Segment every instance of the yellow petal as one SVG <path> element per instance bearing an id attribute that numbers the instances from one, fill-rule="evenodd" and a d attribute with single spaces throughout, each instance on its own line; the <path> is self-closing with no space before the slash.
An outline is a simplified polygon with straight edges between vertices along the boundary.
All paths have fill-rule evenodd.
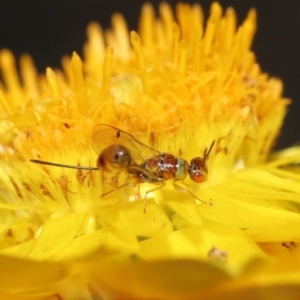
<path id="1" fill-rule="evenodd" d="M 101 253 L 101 260 L 109 259 L 113 256 L 117 256 L 119 260 L 124 257 L 128 257 L 131 255 L 138 254 L 139 246 L 137 242 L 136 236 L 124 232 L 124 231 L 116 229 L 112 227 L 108 227 L 103 229 L 79 236 L 73 239 L 69 242 L 67 246 L 57 253 L 53 258 L 54 260 L 61 261 L 73 259 L 87 255 L 97 251 L 99 253 Z"/>
<path id="2" fill-rule="evenodd" d="M 300 240 L 300 222 L 296 224 L 282 224 L 282 226 L 275 226 L 267 225 L 260 227 L 250 228 L 245 230 L 245 234 L 249 236 L 252 239 L 257 242 L 274 242 L 291 241 Z"/>
<path id="3" fill-rule="evenodd" d="M 179 215 L 187 221 L 190 225 L 201 226 L 202 224 L 202 220 L 199 212 L 197 208 L 197 204 L 195 203 L 190 203 L 186 201 L 178 202 L 180 201 L 167 201 L 166 203 L 175 213 Z"/>
<path id="4" fill-rule="evenodd" d="M 267 284 L 266 286 L 256 285 L 245 286 L 241 285 L 240 287 L 228 287 L 216 289 L 211 289 L 209 292 L 202 295 L 202 299 L 213 300 L 220 300 L 218 299 L 227 300 L 241 300 L 239 299 L 247 300 L 251 300 L 255 299 L 260 300 L 265 300 L 269 299 L 276 300 L 283 300 L 281 299 L 291 300 L 298 299 L 300 294 L 300 285 L 292 284 Z M 200 298 L 194 297 L 195 300 Z"/>
<path id="5" fill-rule="evenodd" d="M 201 191 L 200 196 L 201 199 L 212 202 L 213 206 L 201 205 L 199 207 L 200 216 L 225 224 L 239 227 L 244 229 L 253 227 L 272 226 L 282 226 L 286 224 L 300 224 L 300 214 L 293 212 L 271 205 L 267 208 L 266 204 L 260 206 L 258 200 L 256 204 L 252 203 L 243 202 L 242 199 L 237 198 L 213 191 L 208 189 Z"/>
<path id="6" fill-rule="evenodd" d="M 51 285 L 52 284 L 58 282 L 67 276 L 69 270 L 64 265 L 60 263 L 36 262 L 27 260 L 8 257 L 4 256 L 0 256 L 0 262 L 1 266 L 0 271 L 0 289 L 7 291 L 13 292 L 30 291 L 31 289 L 35 289 Z"/>
<path id="7" fill-rule="evenodd" d="M 231 280 L 232 276 L 223 269 L 211 263 L 194 260 L 166 260 L 166 261 L 142 262 L 138 262 L 129 264 L 109 265 L 103 265 L 96 262 L 98 261 L 91 262 L 87 265 L 87 269 L 91 275 L 91 279 L 96 281 L 117 291 L 130 299 L 132 294 L 134 299 L 189 299 L 191 295 L 210 287 Z"/>
<path id="8" fill-rule="evenodd" d="M 172 225 L 166 214 L 164 212 L 161 207 L 156 204 L 153 200 L 147 199 L 146 206 L 146 213 L 144 213 L 144 201 L 137 201 L 125 203 L 109 208 L 99 212 L 100 217 L 107 223 L 128 233 L 143 237 L 148 237 L 152 236 L 156 234 L 160 234 L 173 231 Z"/>
<path id="9" fill-rule="evenodd" d="M 234 178 L 244 180 L 251 183 L 261 186 L 265 188 L 269 188 L 272 190 L 278 190 L 289 191 L 300 194 L 300 184 L 295 184 L 296 182 L 289 177 L 284 177 L 275 175 L 270 172 L 273 168 L 263 167 L 260 168 L 250 168 L 246 170 L 241 172 L 237 172 L 237 173 L 233 175 Z"/>
<path id="10" fill-rule="evenodd" d="M 28 258 L 39 260 L 49 259 L 62 249 L 68 245 L 77 235 L 81 234 L 86 231 L 86 227 L 91 220 L 92 217 L 86 213 L 74 213 L 62 217 L 48 220 L 45 224 L 42 230 L 40 235 L 33 244 L 32 247 L 27 255 Z"/>
<path id="11" fill-rule="evenodd" d="M 59 295 L 56 293 L 36 293 L 32 294 L 24 293 L 8 293 L 5 291 L 0 290 L 0 297 L 1 299 L 10 300 L 60 300 Z"/>
<path id="12" fill-rule="evenodd" d="M 256 259 L 265 259 L 266 256 L 253 241 L 246 236 L 238 229 L 221 224 L 210 222 L 206 222 L 205 227 L 191 227 L 176 231 L 172 233 L 151 238 L 140 242 L 141 249 L 140 254 L 142 258 L 146 260 L 175 258 L 180 259 L 193 259 L 210 260 L 210 255 L 209 254 L 212 248 L 216 248 L 225 252 L 227 257 L 225 266 L 240 273 L 248 263 Z"/>

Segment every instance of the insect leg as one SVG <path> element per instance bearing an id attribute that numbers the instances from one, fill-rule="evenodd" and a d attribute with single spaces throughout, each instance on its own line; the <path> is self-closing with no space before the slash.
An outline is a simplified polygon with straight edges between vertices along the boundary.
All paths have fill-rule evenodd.
<path id="1" fill-rule="evenodd" d="M 132 187 L 136 186 L 137 183 L 126 183 L 121 185 L 120 185 L 116 187 L 112 190 L 109 191 L 102 194 L 101 197 L 103 197 L 119 189 L 124 188 L 130 186 L 134 186 Z"/>
<path id="2" fill-rule="evenodd" d="M 111 190 L 102 194 L 101 197 L 103 197 L 119 189 L 127 187 L 134 187 L 139 183 L 137 178 L 136 175 L 132 175 L 128 177 L 131 178 L 125 183 L 115 187 Z M 111 179 L 113 179 L 113 182 L 109 184 L 113 184 L 117 183 L 117 176 L 115 176 Z M 107 182 L 104 174 L 102 180 L 104 181 L 102 182 Z M 132 180 L 131 182 L 129 181 L 130 179 Z"/>
<path id="3" fill-rule="evenodd" d="M 160 182 L 157 184 L 159 184 L 158 186 L 154 188 L 147 191 L 146 191 L 144 199 L 144 205 L 143 212 L 146 213 L 146 205 L 147 195 L 150 193 L 160 189 L 166 185 L 166 183 L 164 182 Z"/>
<path id="4" fill-rule="evenodd" d="M 212 205 L 212 203 L 211 202 L 207 202 L 198 198 L 197 196 L 188 189 L 181 186 L 176 182 L 180 181 L 182 180 L 175 180 L 175 178 L 172 182 L 173 186 L 177 191 L 182 192 L 189 194 L 192 198 L 194 198 L 199 201 L 203 203 L 208 205 Z"/>
<path id="5" fill-rule="evenodd" d="M 163 178 L 159 177 L 152 172 L 149 171 L 145 169 L 140 166 L 135 165 L 131 165 L 127 170 L 128 173 L 130 174 L 139 175 L 137 174 L 143 175 L 143 182 L 149 182 L 153 183 L 158 182 L 163 182 L 164 180 Z"/>
<path id="6" fill-rule="evenodd" d="M 185 180 L 181 180 L 181 182 L 188 188 L 191 186 L 187 183 L 183 181 Z"/>

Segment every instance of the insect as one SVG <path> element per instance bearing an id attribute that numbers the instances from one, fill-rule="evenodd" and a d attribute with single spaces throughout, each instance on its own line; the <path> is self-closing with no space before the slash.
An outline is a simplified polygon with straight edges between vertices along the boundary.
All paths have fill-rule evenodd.
<path id="1" fill-rule="evenodd" d="M 183 187 L 178 184 L 179 181 L 183 181 L 188 175 L 193 182 L 201 183 L 207 180 L 208 171 L 207 162 L 209 156 L 213 148 L 215 142 L 214 140 L 208 150 L 206 148 L 202 157 L 195 157 L 189 163 L 185 160 L 168 153 L 158 151 L 148 146 L 136 139 L 133 135 L 113 126 L 105 124 L 99 124 L 94 127 L 92 135 L 93 146 L 99 155 L 97 161 L 97 167 L 91 167 L 75 166 L 55 163 L 32 159 L 30 161 L 36 163 L 83 170 L 98 170 L 102 171 L 102 176 L 109 175 L 109 179 L 104 177 L 102 179 L 113 184 L 117 182 L 118 177 L 121 172 L 125 172 L 131 179 L 124 184 L 117 186 L 112 190 L 102 194 L 104 196 L 120 188 L 131 185 L 135 185 L 146 182 L 158 185 L 158 186 L 146 192 L 144 200 L 148 194 L 161 188 L 165 185 L 167 180 L 171 180 L 175 189 L 181 192 L 186 192 L 192 197 L 202 202 L 207 203 L 201 200 L 188 189 Z"/>

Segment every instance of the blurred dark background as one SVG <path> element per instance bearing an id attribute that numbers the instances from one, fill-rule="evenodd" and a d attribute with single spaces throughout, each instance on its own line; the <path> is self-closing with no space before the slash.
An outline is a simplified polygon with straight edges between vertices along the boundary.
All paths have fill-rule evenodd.
<path id="1" fill-rule="evenodd" d="M 86 27 L 89 22 L 96 21 L 106 28 L 110 27 L 110 18 L 113 12 L 121 12 L 127 20 L 130 29 L 136 29 L 140 10 L 144 1 L 140 0 L 132 1 L 116 0 L 1 0 L 0 5 L 0 49 L 7 48 L 14 52 L 17 57 L 24 53 L 31 54 L 39 71 L 43 73 L 47 66 L 60 67 L 60 60 L 63 54 L 71 54 L 74 50 L 81 55 L 84 41 L 86 40 Z M 300 91 L 299 87 L 300 73 L 300 1 L 296 0 L 283 1 L 279 0 L 220 0 L 219 3 L 225 8 L 229 6 L 234 7 L 237 13 L 239 24 L 243 21 L 251 7 L 256 7 L 258 14 L 258 30 L 254 42 L 253 49 L 263 70 L 273 76 L 281 78 L 285 83 L 284 96 L 293 99 L 293 104 L 289 107 L 289 111 L 278 142 L 277 150 L 300 142 Z M 207 17 L 211 1 L 204 0 L 199 2 L 202 6 Z M 150 1 L 157 8 L 160 1 Z M 179 1 L 167 1 L 173 6 Z M 196 1 L 184 1 L 192 4 Z"/>

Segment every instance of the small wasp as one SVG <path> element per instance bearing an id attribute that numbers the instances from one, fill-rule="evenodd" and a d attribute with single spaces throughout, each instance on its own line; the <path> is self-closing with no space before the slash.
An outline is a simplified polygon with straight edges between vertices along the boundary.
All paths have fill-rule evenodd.
<path id="1" fill-rule="evenodd" d="M 173 186 L 176 190 L 187 193 L 192 197 L 204 203 L 188 189 L 178 185 L 178 181 L 182 181 L 189 175 L 190 179 L 197 183 L 201 183 L 207 180 L 208 171 L 207 162 L 209 156 L 213 148 L 215 141 L 213 141 L 209 149 L 204 151 L 203 157 L 195 157 L 189 163 L 185 160 L 168 153 L 158 151 L 137 140 L 133 135 L 113 126 L 105 124 L 99 124 L 94 127 L 92 135 L 93 145 L 99 156 L 97 160 L 97 167 L 91 167 L 75 166 L 55 163 L 32 159 L 30 161 L 36 163 L 67 168 L 71 168 L 83 170 L 100 170 L 104 174 L 109 174 L 113 182 L 117 181 L 118 177 L 121 172 L 126 172 L 130 178 L 130 181 L 118 186 L 114 189 L 101 195 L 104 196 L 120 188 L 146 182 L 160 185 L 159 186 L 146 192 L 145 199 L 149 193 L 162 188 L 166 183 L 166 181 L 172 179 Z"/>

